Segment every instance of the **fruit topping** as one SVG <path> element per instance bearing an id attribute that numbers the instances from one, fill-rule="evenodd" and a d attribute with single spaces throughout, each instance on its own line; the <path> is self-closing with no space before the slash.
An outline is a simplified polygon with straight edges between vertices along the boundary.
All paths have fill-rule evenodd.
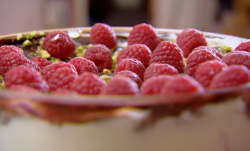
<path id="1" fill-rule="evenodd" d="M 174 78 L 170 80 L 163 85 L 161 89 L 161 94 L 166 95 L 180 94 L 184 94 L 201 93 L 205 91 L 203 87 L 195 80 L 191 77 L 187 75 L 177 75 L 173 77 Z"/>
<path id="2" fill-rule="evenodd" d="M 127 70 L 131 71 L 135 73 L 143 80 L 144 78 L 145 67 L 144 66 L 139 60 L 131 58 L 125 58 L 127 59 L 123 59 L 118 65 L 115 71 L 115 75 L 116 74 L 121 71 L 126 70 Z"/>
<path id="3" fill-rule="evenodd" d="M 127 77 L 119 75 L 116 75 L 110 80 L 107 86 L 104 86 L 101 92 L 102 95 L 134 95 L 139 94 L 139 90 L 138 86 L 134 81 Z"/>
<path id="4" fill-rule="evenodd" d="M 242 65 L 246 66 L 250 71 L 250 52 L 244 51 L 235 51 L 231 52 L 225 55 L 223 59 L 221 60 L 229 66 L 232 65 Z"/>
<path id="5" fill-rule="evenodd" d="M 14 67 L 21 65 L 22 65 L 33 68 L 34 69 L 40 71 L 40 67 L 35 63 L 26 58 L 24 54 L 22 53 L 18 47 L 12 46 L 4 46 L 0 47 L 0 75 L 4 75 L 7 71 Z"/>
<path id="6" fill-rule="evenodd" d="M 179 73 L 183 73 L 185 70 L 185 64 L 183 54 L 181 50 L 174 42 L 168 41 L 162 41 L 155 50 L 152 55 L 150 62 L 150 64 L 155 63 L 168 64 L 173 66 L 177 69 Z"/>
<path id="7" fill-rule="evenodd" d="M 43 47 L 48 51 L 51 56 L 63 59 L 65 59 L 71 56 L 73 53 L 75 49 L 75 45 L 74 42 L 69 36 L 66 32 L 60 31 L 55 31 L 50 33 L 49 33 L 45 38 L 43 42 Z"/>
<path id="8" fill-rule="evenodd" d="M 103 71 L 103 69 L 112 69 L 112 54 L 109 48 L 108 49 L 105 45 L 99 44 L 95 45 L 93 45 L 93 46 L 87 49 L 84 55 L 84 58 L 88 59 L 94 62 L 97 67 L 99 72 Z"/>
<path id="9" fill-rule="evenodd" d="M 140 89 L 141 94 L 144 95 L 160 94 L 161 93 L 161 89 L 164 84 L 170 80 L 174 79 L 173 78 L 172 76 L 166 75 L 159 75 L 151 77 L 146 80 L 145 80 Z"/>
<path id="10" fill-rule="evenodd" d="M 89 72 L 93 73 L 98 74 L 98 70 L 94 62 L 88 59 L 79 57 L 76 57 L 72 59 L 68 62 L 72 64 L 73 64 L 76 69 L 76 71 L 77 71 L 79 75 L 87 71 L 88 72 Z"/>
<path id="11" fill-rule="evenodd" d="M 140 87 L 142 83 L 142 81 L 140 77 L 135 73 L 131 71 L 127 70 L 123 70 L 119 72 L 115 75 L 120 75 L 125 76 L 131 79 L 137 83 L 138 87 Z"/>
<path id="12" fill-rule="evenodd" d="M 43 77 L 47 82 L 49 86 L 51 92 L 59 88 L 67 89 L 69 88 L 69 84 L 73 82 L 78 76 L 77 72 L 73 64 L 62 62 L 58 62 L 46 66 L 41 70 L 41 74 Z"/>
<path id="13" fill-rule="evenodd" d="M 209 89 L 211 90 L 218 89 L 227 88 L 241 85 L 249 82 L 250 80 L 250 71 L 245 66 L 239 65 L 232 65 L 225 69 L 221 72 L 216 75 L 215 76 L 211 82 Z"/>
<path id="14" fill-rule="evenodd" d="M 7 71 L 4 77 L 5 85 L 6 88 L 12 87 L 10 86 L 14 85 L 25 85 L 43 92 L 47 92 L 48 90 L 48 86 L 41 76 L 40 72 L 37 71 L 31 68 L 21 65 L 16 67 L 11 68 L 8 72 Z"/>
<path id="15" fill-rule="evenodd" d="M 46 66 L 50 64 L 51 64 L 50 61 L 47 60 L 47 59 L 40 57 L 34 57 L 36 58 L 32 58 L 31 61 L 35 62 L 40 68 L 41 69 L 42 69 Z"/>
<path id="16" fill-rule="evenodd" d="M 90 38 L 92 43 L 95 44 L 102 44 L 109 48 L 110 49 L 115 48 L 116 46 L 116 37 L 115 32 L 109 25 L 102 23 L 97 23 L 93 26 L 92 27 L 90 33 Z"/>
<path id="17" fill-rule="evenodd" d="M 238 45 L 235 49 L 235 51 L 245 51 L 250 52 L 250 41 L 248 40 L 249 41 L 245 41 Z"/>
<path id="18" fill-rule="evenodd" d="M 105 81 L 103 81 L 100 77 L 93 73 L 87 72 L 85 72 L 83 73 L 73 81 L 70 83 L 69 88 L 69 89 L 81 94 L 88 94 L 95 95 L 100 93 L 102 88 L 103 87 L 107 85 Z"/>
<path id="19" fill-rule="evenodd" d="M 190 28 L 183 30 L 178 36 L 176 40 L 177 44 L 181 49 L 183 51 L 184 57 L 188 57 L 189 53 L 190 54 L 193 49 L 199 46 L 207 46 L 207 42 L 205 37 L 203 33 L 200 31 L 196 29 L 193 29 Z"/>
<path id="20" fill-rule="evenodd" d="M 153 63 L 147 68 L 146 69 L 144 75 L 144 80 L 145 80 L 151 77 L 159 75 L 173 75 L 178 74 L 178 70 L 174 67 L 168 64 L 161 64 L 157 63 Z"/>
<path id="21" fill-rule="evenodd" d="M 143 44 L 147 45 L 149 49 L 153 52 L 154 50 L 161 41 L 158 36 L 158 34 L 154 28 L 154 27 L 149 24 L 141 23 L 143 24 L 139 24 L 133 27 L 132 31 L 131 31 L 127 40 L 128 41 L 128 45 L 139 44 Z"/>
<path id="22" fill-rule="evenodd" d="M 221 59 L 214 53 L 203 47 L 199 47 L 194 50 L 193 51 L 188 57 L 186 61 L 186 73 L 191 76 L 194 76 L 197 68 L 200 64 L 206 61 L 212 60 L 216 60 L 221 61 Z"/>
<path id="23" fill-rule="evenodd" d="M 149 64 L 150 58 L 151 60 L 152 53 L 148 47 L 146 45 L 142 44 L 133 44 L 135 45 L 131 45 L 124 48 L 120 51 L 117 57 L 117 63 L 119 63 L 122 59 L 129 58 L 134 58 L 140 61 L 145 65 L 143 66 L 147 67 Z"/>
<path id="24" fill-rule="evenodd" d="M 215 75 L 227 68 L 227 65 L 224 63 L 220 61 L 207 61 L 205 62 L 200 64 L 197 69 L 195 73 L 195 77 L 194 75 L 195 80 L 199 82 L 203 87 L 207 89 L 209 86 L 211 82 Z"/>

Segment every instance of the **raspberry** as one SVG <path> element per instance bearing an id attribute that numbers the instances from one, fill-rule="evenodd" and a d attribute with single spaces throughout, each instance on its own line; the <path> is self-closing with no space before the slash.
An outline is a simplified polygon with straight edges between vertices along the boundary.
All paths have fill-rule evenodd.
<path id="1" fill-rule="evenodd" d="M 41 69 L 42 69 L 46 66 L 50 64 L 51 64 L 50 61 L 47 60 L 47 59 L 40 57 L 35 57 L 37 58 L 32 58 L 31 61 L 35 62 L 40 68 Z"/>
<path id="2" fill-rule="evenodd" d="M 111 69 L 112 67 L 112 55 L 111 51 L 104 45 L 98 44 L 96 45 L 91 46 L 93 47 L 88 48 L 84 55 L 84 58 L 88 59 L 94 62 L 97 67 L 99 72 L 103 71 L 103 69 Z"/>
<path id="3" fill-rule="evenodd" d="M 207 89 L 209 87 L 210 83 L 216 74 L 217 74 L 227 68 L 227 65 L 225 63 L 218 61 L 207 61 L 205 62 L 200 64 L 197 69 L 195 73 L 195 77 L 194 75 L 195 80 L 199 82 L 203 87 Z"/>
<path id="4" fill-rule="evenodd" d="M 233 65 L 242 65 L 246 66 L 250 71 L 250 52 L 244 51 L 235 51 L 231 52 L 225 55 L 223 59 L 222 58 L 222 62 L 226 63 L 228 66 Z"/>
<path id="5" fill-rule="evenodd" d="M 150 64 L 150 65 L 145 71 L 144 76 L 144 80 L 145 80 L 151 77 L 159 75 L 171 75 L 178 74 L 178 70 L 172 66 L 168 64 L 164 64 L 152 63 L 154 64 Z"/>
<path id="6" fill-rule="evenodd" d="M 118 76 L 114 76 L 109 82 L 107 86 L 103 87 L 102 91 L 101 92 L 102 95 L 135 95 L 139 93 L 139 89 L 137 84 L 132 80 L 129 78 L 122 76 L 116 75 Z"/>
<path id="7" fill-rule="evenodd" d="M 200 64 L 206 61 L 212 60 L 216 60 L 221 61 L 221 59 L 220 58 L 215 55 L 217 54 L 212 53 L 206 49 L 199 49 L 201 50 L 196 50 L 191 53 L 188 57 L 186 61 L 186 73 L 191 76 L 194 76 L 197 68 Z"/>
<path id="8" fill-rule="evenodd" d="M 139 24 L 133 27 L 132 31 L 131 31 L 127 40 L 128 41 L 128 45 L 139 44 L 144 44 L 153 52 L 154 50 L 161 41 L 158 37 L 158 34 L 154 28 L 149 24 L 141 23 L 143 24 Z"/>
<path id="9" fill-rule="evenodd" d="M 68 34 L 62 31 L 55 31 L 50 33 L 45 37 L 45 38 L 43 42 L 43 46 L 48 52 L 51 56 L 63 59 L 65 59 L 72 55 L 75 49 L 75 45 L 74 42 Z"/>
<path id="10" fill-rule="evenodd" d="M 142 81 L 140 77 L 135 73 L 131 71 L 127 70 L 123 70 L 115 74 L 118 75 L 125 76 L 131 79 L 137 83 L 138 87 L 140 87 L 142 83 Z"/>
<path id="11" fill-rule="evenodd" d="M 116 47 L 116 37 L 115 32 L 109 25 L 102 23 L 96 23 L 91 29 L 90 34 L 90 38 L 92 43 L 95 44 L 102 44 L 111 49 L 115 47 Z"/>
<path id="12" fill-rule="evenodd" d="M 98 70 L 94 62 L 88 59 L 79 57 L 76 57 L 72 59 L 68 62 L 74 65 L 79 75 L 86 71 L 93 73 L 98 74 Z"/>
<path id="13" fill-rule="evenodd" d="M 235 50 L 236 51 L 245 51 L 250 52 L 250 41 L 247 41 L 243 42 L 236 47 Z"/>
<path id="14" fill-rule="evenodd" d="M 39 93 L 39 91 L 29 86 L 25 85 L 12 85 L 8 88 L 11 90 L 23 92 L 32 93 Z"/>
<path id="15" fill-rule="evenodd" d="M 103 81 L 100 77 L 95 74 L 89 72 L 85 72 L 82 74 L 71 83 L 69 87 L 70 89 L 81 94 L 99 94 L 101 91 L 102 87 L 103 87 L 107 85 L 105 81 Z"/>
<path id="16" fill-rule="evenodd" d="M 161 93 L 161 89 L 164 84 L 169 81 L 173 79 L 173 77 L 168 75 L 159 75 L 149 78 L 143 82 L 143 83 L 140 89 L 142 95 L 155 94 L 159 94 Z"/>
<path id="17" fill-rule="evenodd" d="M 150 58 L 151 60 L 152 53 L 146 45 L 142 44 L 133 44 L 135 45 L 131 45 L 124 48 L 119 52 L 117 59 L 117 63 L 119 63 L 122 59 L 129 58 L 134 58 L 140 61 L 145 65 L 143 66 L 147 67 L 149 64 Z"/>
<path id="18" fill-rule="evenodd" d="M 248 69 L 244 66 L 240 65 L 233 65 L 231 66 L 230 66 L 226 69 L 216 75 L 211 82 L 209 89 L 211 90 L 218 89 L 226 88 L 231 87 L 238 86 L 246 83 L 250 81 L 250 73 Z"/>
<path id="19" fill-rule="evenodd" d="M 176 42 L 177 40 L 177 44 L 181 49 L 183 51 L 184 57 L 188 57 L 188 56 L 194 48 L 198 47 L 199 46 L 206 46 L 207 44 L 206 39 L 204 35 L 201 31 L 195 29 L 191 29 L 190 28 L 183 30 L 177 37 Z"/>
<path id="20" fill-rule="evenodd" d="M 186 93 L 190 94 L 191 93 L 200 93 L 205 91 L 203 87 L 196 81 L 194 79 L 187 75 L 176 75 L 178 76 L 173 76 L 175 77 L 171 80 L 170 80 L 163 85 L 161 90 L 161 94 L 165 95 L 182 93 Z"/>
<path id="21" fill-rule="evenodd" d="M 192 52 L 194 51 L 203 49 L 214 54 L 221 59 L 223 58 L 223 57 L 219 51 L 212 47 L 204 46 L 201 46 L 194 48 Z"/>
<path id="22" fill-rule="evenodd" d="M 173 66 L 177 69 L 179 73 L 183 73 L 185 69 L 185 63 L 183 55 L 181 50 L 174 42 L 166 41 L 162 41 L 159 45 L 155 50 L 152 55 L 150 62 L 150 64 L 155 63 L 168 64 Z"/>
<path id="23" fill-rule="evenodd" d="M 9 70 L 14 67 L 21 65 L 22 65 L 33 68 L 34 69 L 38 71 L 40 71 L 40 67 L 35 63 L 26 58 L 23 53 L 21 53 L 18 47 L 12 46 L 3 46 L 1 47 L 0 48 L 0 74 L 3 75 Z"/>
<path id="24" fill-rule="evenodd" d="M 41 76 L 40 72 L 37 71 L 31 68 L 26 67 L 26 66 L 21 65 L 16 67 L 11 68 L 8 72 L 7 71 L 4 77 L 5 85 L 6 88 L 12 87 L 10 86 L 14 85 L 25 85 L 43 92 L 47 92 L 48 90 L 48 86 Z"/>
<path id="25" fill-rule="evenodd" d="M 58 62 L 45 66 L 41 71 L 41 73 L 43 77 L 47 82 L 49 85 L 50 91 L 53 91 L 59 88 L 67 89 L 69 88 L 69 84 L 76 79 L 78 75 L 75 68 L 72 64 L 63 62 Z"/>
<path id="26" fill-rule="evenodd" d="M 131 58 L 125 58 L 127 59 L 123 59 L 117 66 L 116 71 L 115 69 L 115 74 L 116 74 L 121 71 L 123 70 L 127 70 L 131 71 L 135 73 L 143 80 L 144 78 L 145 67 L 144 66 L 139 60 Z"/>

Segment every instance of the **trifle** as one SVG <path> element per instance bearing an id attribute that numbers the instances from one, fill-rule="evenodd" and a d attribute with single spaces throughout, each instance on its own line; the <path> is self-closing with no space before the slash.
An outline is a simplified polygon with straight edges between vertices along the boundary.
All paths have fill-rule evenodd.
<path id="1" fill-rule="evenodd" d="M 1 79 L 0 102 L 0 151 L 58 150 L 63 151 L 75 150 L 106 151 L 115 150 L 141 150 L 150 151 L 154 150 L 185 151 L 250 151 L 250 146 L 248 142 L 250 138 L 249 104 L 250 68 L 249 60 L 250 54 L 250 43 L 247 39 L 214 33 L 203 32 L 196 29 L 177 30 L 173 29 L 158 29 L 148 24 L 143 23 L 130 27 L 114 27 L 101 23 L 97 23 L 93 27 L 47 30 L 13 34 L 0 37 L 0 69 Z"/>

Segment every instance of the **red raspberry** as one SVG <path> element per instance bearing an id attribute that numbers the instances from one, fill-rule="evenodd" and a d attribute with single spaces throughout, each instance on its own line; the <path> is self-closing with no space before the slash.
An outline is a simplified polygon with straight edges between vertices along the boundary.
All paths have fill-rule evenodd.
<path id="1" fill-rule="evenodd" d="M 96 23 L 91 29 L 90 34 L 90 38 L 92 43 L 95 44 L 102 44 L 111 49 L 116 47 L 116 37 L 115 32 L 109 25 L 102 23 Z"/>
<path id="2" fill-rule="evenodd" d="M 198 47 L 199 46 L 206 46 L 207 44 L 206 39 L 204 35 L 201 31 L 195 29 L 191 29 L 190 28 L 183 30 L 177 37 L 177 44 L 182 50 L 184 54 L 184 57 L 188 57 L 188 56 L 194 48 Z"/>
<path id="3" fill-rule="evenodd" d="M 78 75 L 75 68 L 72 64 L 63 62 L 57 62 L 44 67 L 41 71 L 41 73 L 43 77 L 47 82 L 49 84 L 50 90 L 51 91 L 53 91 L 59 88 L 67 89 L 69 88 L 69 84 L 74 81 L 77 77 Z"/>
<path id="4" fill-rule="evenodd" d="M 173 77 L 168 75 L 160 75 L 156 76 L 149 78 L 143 82 L 143 83 L 140 89 L 142 95 L 156 94 L 160 94 L 161 93 L 161 89 L 164 84 L 169 81 L 173 79 Z"/>
<path id="5" fill-rule="evenodd" d="M 197 50 L 201 50 L 201 49 L 205 50 L 214 54 L 221 59 L 223 58 L 223 57 L 219 51 L 212 47 L 204 46 L 198 46 L 200 47 L 196 47 L 195 50 L 194 48 L 192 52 Z"/>
<path id="6" fill-rule="evenodd" d="M 161 41 L 158 37 L 158 34 L 154 28 L 149 24 L 141 23 L 143 24 L 139 24 L 133 27 L 132 31 L 131 31 L 127 40 L 128 41 L 128 45 L 139 44 L 143 44 L 147 45 L 149 49 L 153 52 L 154 50 L 158 45 Z"/>
<path id="7" fill-rule="evenodd" d="M 171 80 L 170 80 L 163 85 L 161 90 L 161 94 L 165 95 L 183 93 L 189 93 L 187 94 L 194 93 L 200 93 L 205 91 L 203 87 L 196 81 L 194 79 L 187 75 L 176 75 L 178 76 L 173 76 L 175 77 Z"/>
<path id="8" fill-rule="evenodd" d="M 250 71 L 250 61 L 249 63 L 250 57 L 250 52 L 244 51 L 234 51 L 232 52 L 231 52 L 225 55 L 223 59 L 222 58 L 222 62 L 226 63 L 228 66 L 233 65 L 242 65 L 246 66 Z"/>
<path id="9" fill-rule="evenodd" d="M 201 50 L 196 50 L 191 53 L 188 57 L 186 61 L 186 73 L 191 76 L 194 76 L 197 68 L 200 64 L 206 61 L 212 60 L 216 60 L 221 61 L 221 59 L 220 58 L 215 55 L 217 54 L 211 53 L 212 52 L 205 50 L 207 49 L 199 49 Z"/>
<path id="10" fill-rule="evenodd" d="M 95 74 L 89 72 L 85 72 L 82 74 L 71 83 L 69 87 L 70 87 L 70 90 L 72 90 L 81 94 L 99 94 L 101 91 L 102 87 L 106 86 L 107 85 L 105 81 L 103 81 L 100 77 Z"/>
<path id="11" fill-rule="evenodd" d="M 173 66 L 177 69 L 179 73 L 183 73 L 185 69 L 185 63 L 183 55 L 181 50 L 174 42 L 168 41 L 162 41 L 159 45 L 155 50 L 152 55 L 150 62 L 150 64 L 155 63 L 168 64 Z"/>
<path id="12" fill-rule="evenodd" d="M 131 71 L 135 73 L 143 80 L 144 78 L 145 67 L 144 66 L 139 60 L 131 58 L 125 58 L 127 59 L 123 59 L 117 66 L 116 71 L 115 69 L 115 74 L 116 74 L 121 71 L 123 70 L 127 70 Z"/>
<path id="13" fill-rule="evenodd" d="M 217 74 L 227 68 L 227 65 L 225 63 L 218 61 L 207 61 L 205 62 L 200 64 L 197 69 L 195 73 L 195 77 L 194 75 L 195 80 L 199 82 L 203 87 L 207 89 L 209 87 L 210 83 L 216 74 Z"/>
<path id="14" fill-rule="evenodd" d="M 111 51 L 104 45 L 98 44 L 96 45 L 91 46 L 93 47 L 88 48 L 84 55 L 84 58 L 86 58 L 94 62 L 97 67 L 99 72 L 103 71 L 103 69 L 111 69 L 112 67 L 112 55 Z"/>
<path id="15" fill-rule="evenodd" d="M 75 49 L 75 45 L 73 40 L 72 39 L 66 32 L 60 31 L 56 31 L 49 33 L 45 38 L 43 44 L 43 46 L 48 52 L 51 56 L 63 59 L 65 59 L 72 55 Z"/>
<path id="16" fill-rule="evenodd" d="M 23 92 L 32 93 L 39 93 L 39 91 L 29 86 L 25 85 L 12 85 L 8 88 L 11 90 Z"/>
<path id="17" fill-rule="evenodd" d="M 25 85 L 43 92 L 47 92 L 48 90 L 48 86 L 41 76 L 40 72 L 37 71 L 31 68 L 26 67 L 26 66 L 21 65 L 19 66 L 11 68 L 8 72 L 7 71 L 4 77 L 5 87 L 8 88 L 12 86 L 13 85 Z"/>
<path id="18" fill-rule="evenodd" d="M 248 69 L 244 66 L 238 65 L 233 65 L 231 66 L 230 66 L 226 69 L 216 75 L 211 82 L 209 89 L 211 90 L 215 89 L 219 89 L 231 87 L 238 86 L 249 82 L 250 80 L 250 73 Z"/>
<path id="19" fill-rule="evenodd" d="M 132 80 L 129 78 L 122 76 L 116 75 L 118 76 L 114 76 L 109 82 L 107 86 L 103 87 L 101 94 L 106 95 L 135 95 L 139 93 L 139 89 L 137 84 Z"/>
<path id="20" fill-rule="evenodd" d="M 250 41 L 249 40 L 244 42 L 243 42 L 236 47 L 235 50 L 236 52 L 236 50 L 239 51 L 245 51 L 250 52 Z"/>
<path id="21" fill-rule="evenodd" d="M 178 74 L 178 70 L 172 66 L 168 64 L 164 64 L 152 63 L 154 64 L 149 64 L 151 65 L 147 68 L 146 69 L 144 75 L 144 80 L 145 80 L 151 77 L 159 75 L 173 75 Z"/>
<path id="22" fill-rule="evenodd" d="M 0 74 L 3 75 L 9 70 L 14 67 L 21 65 L 22 65 L 33 68 L 34 69 L 38 71 L 40 71 L 40 67 L 35 63 L 26 58 L 23 53 L 21 53 L 18 47 L 12 46 L 3 46 L 1 47 L 0 48 Z"/>
<path id="23" fill-rule="evenodd" d="M 152 53 L 146 45 L 142 44 L 133 44 L 135 45 L 131 45 L 124 48 L 120 51 L 117 57 L 117 63 L 119 63 L 122 59 L 129 58 L 134 58 L 140 61 L 144 64 L 144 65 L 146 68 L 149 64 L 150 58 L 151 60 Z"/>
<path id="24" fill-rule="evenodd" d="M 72 59 L 68 62 L 74 65 L 79 75 L 86 71 L 93 73 L 98 74 L 98 70 L 94 62 L 88 59 L 79 57 L 76 57 Z"/>
<path id="25" fill-rule="evenodd" d="M 40 57 L 35 57 L 37 58 L 32 58 L 31 61 L 35 62 L 40 68 L 41 69 L 42 69 L 46 66 L 50 64 L 51 64 L 50 61 L 47 60 L 47 59 Z"/>
<path id="26" fill-rule="evenodd" d="M 131 79 L 137 83 L 138 87 L 140 87 L 142 83 L 142 81 L 140 77 L 135 73 L 131 71 L 127 70 L 123 70 L 115 74 L 118 75 L 125 76 Z"/>

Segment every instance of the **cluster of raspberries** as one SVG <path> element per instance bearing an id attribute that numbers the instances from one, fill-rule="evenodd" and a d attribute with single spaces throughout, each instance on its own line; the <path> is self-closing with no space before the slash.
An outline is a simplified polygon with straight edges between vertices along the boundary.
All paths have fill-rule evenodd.
<path id="1" fill-rule="evenodd" d="M 67 62 L 60 62 L 52 63 L 45 58 L 39 57 L 28 59 L 16 46 L 4 46 L 0 47 L 0 74 L 4 77 L 5 87 L 13 90 L 38 92 L 40 91 L 45 93 L 49 92 L 65 94 L 104 95 L 145 95 L 160 94 L 165 95 L 199 93 L 237 86 L 250 82 L 250 41 L 243 42 L 233 51 L 222 56 L 219 51 L 214 48 L 207 46 L 207 42 L 203 33 L 195 29 L 185 29 L 177 37 L 176 43 L 169 41 L 161 40 L 156 31 L 151 25 L 143 23 L 133 27 L 127 40 L 128 46 L 119 51 L 117 58 L 115 68 L 112 59 L 112 52 L 116 47 L 117 41 L 115 32 L 109 25 L 98 23 L 91 28 L 90 37 L 93 46 L 87 49 L 83 57 L 76 57 Z M 51 56 L 63 59 L 68 58 L 72 55 L 75 49 L 75 42 L 64 32 L 60 31 L 56 31 L 46 35 L 43 46 Z M 113 76 L 109 82 L 102 80 L 99 75 L 105 69 L 113 70 Z"/>

